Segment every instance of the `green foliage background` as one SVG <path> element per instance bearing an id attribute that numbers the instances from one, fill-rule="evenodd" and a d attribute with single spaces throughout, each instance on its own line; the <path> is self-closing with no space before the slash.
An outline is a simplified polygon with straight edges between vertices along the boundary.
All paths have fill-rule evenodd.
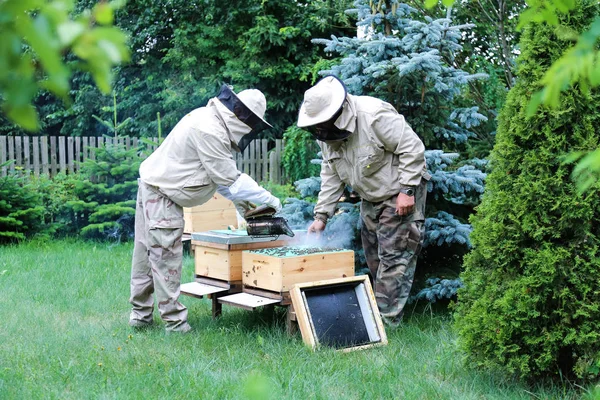
<path id="1" fill-rule="evenodd" d="M 318 176 L 320 172 L 320 165 L 311 163 L 311 160 L 317 159 L 318 147 L 314 139 L 309 132 L 294 125 L 286 130 L 283 137 L 285 144 L 282 157 L 282 162 L 286 175 L 290 182 L 295 182 L 301 179 L 307 178 L 311 176 Z"/>
<path id="2" fill-rule="evenodd" d="M 43 223 L 42 217 L 44 212 L 44 208 L 41 204 L 40 197 L 35 187 L 27 178 L 16 175 L 11 175 L 4 177 L 0 177 L 0 243 L 10 242 L 24 239 L 26 235 L 39 229 Z"/>
<path id="3" fill-rule="evenodd" d="M 573 168 L 563 162 L 564 155 L 574 151 L 586 151 L 598 147 L 600 140 L 600 95 L 599 91 L 583 92 L 575 89 L 564 93 L 559 107 L 553 110 L 542 108 L 529 118 L 527 111 L 531 94 L 540 89 L 540 80 L 548 68 L 571 43 L 558 35 L 555 27 L 542 24 L 528 25 L 522 36 L 517 85 L 510 92 L 500 116 L 496 143 L 491 157 L 493 169 L 487 180 L 486 191 L 476 214 L 471 218 L 474 228 L 471 238 L 475 248 L 466 258 L 463 279 L 466 287 L 459 293 L 456 320 L 461 344 L 476 365 L 499 366 L 507 372 L 531 379 L 544 375 L 589 378 L 600 376 L 600 262 L 598 258 L 600 203 L 597 184 L 588 194 L 580 195 L 569 177 Z M 580 31 L 590 24 L 599 11 L 598 2 L 583 0 L 569 17 L 561 20 L 565 27 Z"/>
<path id="4" fill-rule="evenodd" d="M 127 1 L 114 15 L 114 26 L 128 35 L 132 61 L 114 69 L 114 87 L 119 105 L 118 120 L 132 119 L 119 134 L 136 137 L 145 136 L 156 136 L 158 122 L 156 116 L 160 111 L 164 130 L 167 134 L 181 117 L 190 110 L 205 104 L 209 98 L 215 95 L 222 83 L 232 84 L 236 92 L 251 87 L 263 90 L 268 102 L 266 118 L 277 128 L 264 133 L 268 137 L 281 137 L 284 130 L 294 123 L 303 93 L 311 84 L 313 66 L 325 53 L 311 42 L 312 37 L 353 32 L 353 22 L 343 11 L 353 2 L 349 0 L 264 1 L 260 0 L 205 1 L 169 0 Z M 94 114 L 100 116 L 113 111 L 112 96 L 107 96 L 97 89 L 94 80 L 86 73 L 74 73 L 70 81 L 72 103 L 66 104 L 45 92 L 40 93 L 35 100 L 36 109 L 41 116 L 40 125 L 43 132 L 50 135 L 83 136 L 108 134 L 110 130 L 93 118 Z M 8 120 L 0 115 L 0 134 L 17 134 L 22 133 Z M 96 0 L 82 0 L 75 3 L 74 16 L 96 7 Z M 69 66 L 77 60 L 70 54 L 65 60 Z"/>

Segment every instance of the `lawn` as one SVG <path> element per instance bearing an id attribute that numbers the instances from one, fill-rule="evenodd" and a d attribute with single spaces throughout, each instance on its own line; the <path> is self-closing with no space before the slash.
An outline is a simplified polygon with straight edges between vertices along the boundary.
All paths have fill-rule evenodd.
<path id="1" fill-rule="evenodd" d="M 149 331 L 138 332 L 127 326 L 131 245 L 74 241 L 35 241 L 16 246 L 0 247 L 0 399 L 83 399 L 88 398 L 119 399 L 190 398 L 223 399 L 253 398 L 260 399 L 562 399 L 596 398 L 590 388 L 581 388 L 568 383 L 531 387 L 489 371 L 473 371 L 463 364 L 463 356 L 457 351 L 450 316 L 418 312 L 409 315 L 402 327 L 388 332 L 389 346 L 345 354 L 326 349 L 314 353 L 304 346 L 299 334 L 292 337 L 286 335 L 283 309 L 251 312 L 224 306 L 222 318 L 212 320 L 209 301 L 182 296 L 181 300 L 189 309 L 189 321 L 195 330 L 188 335 L 165 334 L 162 323 Z M 193 280 L 193 260 L 187 256 L 184 262 L 184 282 Z"/>

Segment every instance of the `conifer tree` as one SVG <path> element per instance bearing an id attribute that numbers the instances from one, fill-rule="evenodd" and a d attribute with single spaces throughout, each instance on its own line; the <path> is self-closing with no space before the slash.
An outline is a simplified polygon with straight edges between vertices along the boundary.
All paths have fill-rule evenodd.
<path id="1" fill-rule="evenodd" d="M 126 149 L 124 145 L 107 143 L 96 150 L 95 159 L 87 159 L 84 165 L 83 170 L 87 177 L 76 184 L 75 193 L 79 200 L 69 201 L 66 206 L 71 210 L 73 223 L 84 237 L 112 238 L 121 239 L 133 236 L 138 172 L 142 159 L 139 148 Z"/>
<path id="2" fill-rule="evenodd" d="M 0 177 L 0 243 L 10 242 L 24 239 L 42 231 L 44 227 L 42 217 L 44 209 L 40 204 L 39 194 L 35 191 L 34 186 L 26 177 L 11 173 L 4 177 Z M 3 166 L 7 166 L 6 162 Z"/>
<path id="3" fill-rule="evenodd" d="M 441 266 L 459 268 L 462 256 L 470 246 L 467 220 L 483 191 L 485 161 L 460 159 L 459 153 L 467 148 L 469 139 L 477 137 L 473 129 L 488 118 L 475 107 L 464 103 L 460 95 L 468 82 L 485 78 L 485 74 L 470 74 L 455 67 L 453 62 L 455 54 L 461 47 L 462 32 L 471 26 L 453 24 L 451 18 L 417 20 L 415 9 L 397 0 L 373 1 L 356 0 L 353 9 L 347 11 L 358 16 L 359 36 L 324 39 L 313 39 L 314 43 L 324 45 L 327 53 L 341 57 L 328 70 L 320 71 L 321 75 L 333 74 L 343 80 L 352 95 L 370 95 L 389 102 L 402 114 L 425 143 L 428 168 L 433 177 L 428 186 L 429 195 L 427 209 L 428 217 L 434 218 L 425 223 L 427 228 L 424 256 L 419 269 L 430 274 Z"/>
<path id="4" fill-rule="evenodd" d="M 532 379 L 546 375 L 588 378 L 600 376 L 600 262 L 598 255 L 600 244 L 600 207 L 599 184 L 582 196 L 570 180 L 572 166 L 564 162 L 564 156 L 574 151 L 588 151 L 600 145 L 600 92 L 572 89 L 562 95 L 560 106 L 554 110 L 539 108 L 532 117 L 527 113 L 532 93 L 540 89 L 540 81 L 551 64 L 572 44 L 564 32 L 582 32 L 598 14 L 599 6 L 597 0 L 579 0 L 575 11 L 561 20 L 560 28 L 542 24 L 530 24 L 522 34 L 517 83 L 511 90 L 500 115 L 496 143 L 491 157 L 492 171 L 488 177 L 482 202 L 471 220 L 474 228 L 471 238 L 474 248 L 467 256 L 462 276 L 465 286 L 460 292 L 456 313 L 456 322 L 462 346 L 476 365 L 499 366 L 508 372 Z"/>

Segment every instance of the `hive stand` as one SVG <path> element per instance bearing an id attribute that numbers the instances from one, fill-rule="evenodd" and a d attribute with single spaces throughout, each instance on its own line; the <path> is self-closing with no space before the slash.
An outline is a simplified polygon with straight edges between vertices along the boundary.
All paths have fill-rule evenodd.
<path id="1" fill-rule="evenodd" d="M 242 293 L 220 296 L 217 302 L 249 310 L 269 305 L 287 307 L 286 326 L 288 333 L 293 333 L 297 330 L 296 315 L 289 292 L 295 284 L 354 276 L 354 254 L 353 250 L 327 251 L 310 254 L 289 255 L 285 253 L 294 248 L 289 246 L 264 251 L 256 250 L 247 250 L 242 252 Z"/>
<path id="2" fill-rule="evenodd" d="M 221 297 L 242 292 L 242 252 L 246 250 L 259 249 L 284 246 L 294 242 L 303 236 L 304 231 L 298 231 L 295 237 L 282 236 L 252 237 L 247 235 L 245 231 L 216 230 L 204 232 L 192 233 L 192 244 L 195 268 L 195 280 L 181 285 L 181 294 L 197 298 L 209 297 L 212 301 L 212 315 L 214 319 L 222 313 L 222 302 L 218 301 Z"/>

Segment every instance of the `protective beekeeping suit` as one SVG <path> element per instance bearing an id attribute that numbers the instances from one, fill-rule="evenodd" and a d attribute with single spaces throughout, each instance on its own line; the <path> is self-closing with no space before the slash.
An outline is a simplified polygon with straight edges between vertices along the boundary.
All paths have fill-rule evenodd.
<path id="1" fill-rule="evenodd" d="M 426 182 L 430 177 L 426 170 L 423 143 L 404 119 L 390 104 L 369 96 L 355 96 L 348 94 L 344 85 L 337 77 L 327 76 L 306 92 L 299 112 L 298 126 L 309 130 L 317 140 L 322 151 L 321 188 L 315 210 L 315 220 L 309 228 L 309 233 L 320 233 L 325 229 L 327 221 L 333 214 L 346 184 L 361 196 L 362 242 L 369 267 L 374 283 L 378 307 L 385 322 L 393 326 L 399 323 L 411 288 L 418 254 L 423 241 L 426 192 Z"/>
<path id="2" fill-rule="evenodd" d="M 217 97 L 211 99 L 206 106 L 194 110 L 181 119 L 157 150 L 141 164 L 136 213 L 135 241 L 132 265 L 130 302 L 132 306 L 130 325 L 136 327 L 144 327 L 152 324 L 153 302 L 152 292 L 155 293 L 159 311 L 168 331 L 186 332 L 191 329 L 187 322 L 187 309 L 179 302 L 182 261 L 183 207 L 199 206 L 210 199 L 216 191 L 233 201 L 242 214 L 252 203 L 269 205 L 278 210 L 282 209 L 280 201 L 266 190 L 262 188 L 249 176 L 238 171 L 231 150 L 242 151 L 261 130 L 272 126 L 264 120 L 266 100 L 262 92 L 255 89 L 244 90 L 237 95 L 225 84 Z"/>

